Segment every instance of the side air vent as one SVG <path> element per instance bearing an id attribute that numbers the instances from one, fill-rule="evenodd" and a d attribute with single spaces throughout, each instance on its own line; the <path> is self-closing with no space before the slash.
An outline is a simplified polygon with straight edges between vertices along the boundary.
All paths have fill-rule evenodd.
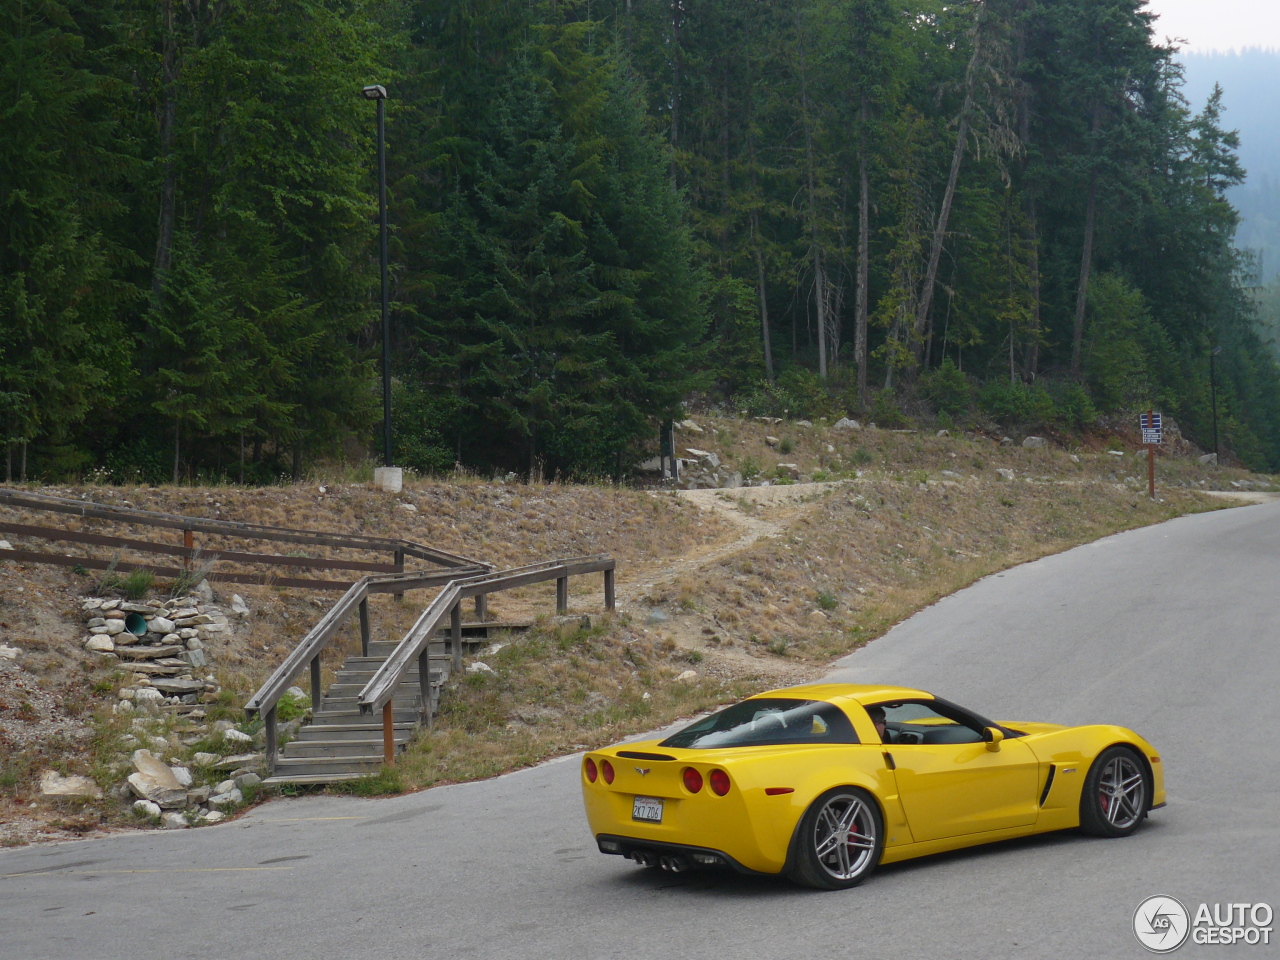
<path id="1" fill-rule="evenodd" d="M 657 761 L 675 761 L 674 757 L 668 755 L 653 753 L 634 751 L 619 751 L 617 756 L 630 759 Z"/>
<path id="2" fill-rule="evenodd" d="M 1043 807 L 1049 794 L 1055 778 L 1056 769 L 1056 765 L 1052 764 L 1050 766 L 1045 785 L 1040 798 L 1039 805 Z"/>

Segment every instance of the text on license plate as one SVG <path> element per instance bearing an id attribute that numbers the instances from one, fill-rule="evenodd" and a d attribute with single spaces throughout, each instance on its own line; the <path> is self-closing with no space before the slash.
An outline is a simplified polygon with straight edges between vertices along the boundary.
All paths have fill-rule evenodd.
<path id="1" fill-rule="evenodd" d="M 662 823 L 664 799 L 643 796 L 635 796 L 633 803 L 633 820 Z"/>

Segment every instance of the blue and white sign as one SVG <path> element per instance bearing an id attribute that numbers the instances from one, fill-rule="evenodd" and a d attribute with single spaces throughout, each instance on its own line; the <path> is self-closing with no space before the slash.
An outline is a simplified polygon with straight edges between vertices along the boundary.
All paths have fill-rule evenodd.
<path id="1" fill-rule="evenodd" d="M 1142 443 L 1148 445 L 1162 444 L 1162 424 L 1161 413 L 1140 413 L 1140 424 L 1142 435 Z"/>

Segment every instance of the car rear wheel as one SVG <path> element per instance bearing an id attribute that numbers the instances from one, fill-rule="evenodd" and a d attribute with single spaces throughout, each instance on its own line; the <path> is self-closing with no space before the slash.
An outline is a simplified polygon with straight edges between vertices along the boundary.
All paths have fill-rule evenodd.
<path id="1" fill-rule="evenodd" d="M 798 829 L 790 876 L 798 884 L 819 889 L 843 889 L 856 886 L 872 873 L 879 862 L 883 848 L 883 824 L 877 803 L 869 793 L 857 788 L 835 788 L 818 797 L 806 812 Z"/>
<path id="2" fill-rule="evenodd" d="M 1104 750 L 1095 760 L 1086 778 L 1081 799 L 1080 821 L 1082 830 L 1093 835 L 1110 838 L 1127 836 L 1135 831 L 1147 814 L 1150 802 L 1150 783 L 1142 761 L 1131 747 L 1117 745 Z"/>

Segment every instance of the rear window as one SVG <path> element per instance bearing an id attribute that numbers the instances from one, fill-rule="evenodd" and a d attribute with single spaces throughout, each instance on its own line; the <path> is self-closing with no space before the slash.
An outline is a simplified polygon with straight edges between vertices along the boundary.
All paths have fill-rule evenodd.
<path id="1" fill-rule="evenodd" d="M 837 707 L 827 702 L 784 698 L 759 698 L 742 702 L 701 720 L 662 741 L 662 747 L 703 749 L 744 746 L 820 743 L 846 744 L 860 742 L 847 716 Z"/>

